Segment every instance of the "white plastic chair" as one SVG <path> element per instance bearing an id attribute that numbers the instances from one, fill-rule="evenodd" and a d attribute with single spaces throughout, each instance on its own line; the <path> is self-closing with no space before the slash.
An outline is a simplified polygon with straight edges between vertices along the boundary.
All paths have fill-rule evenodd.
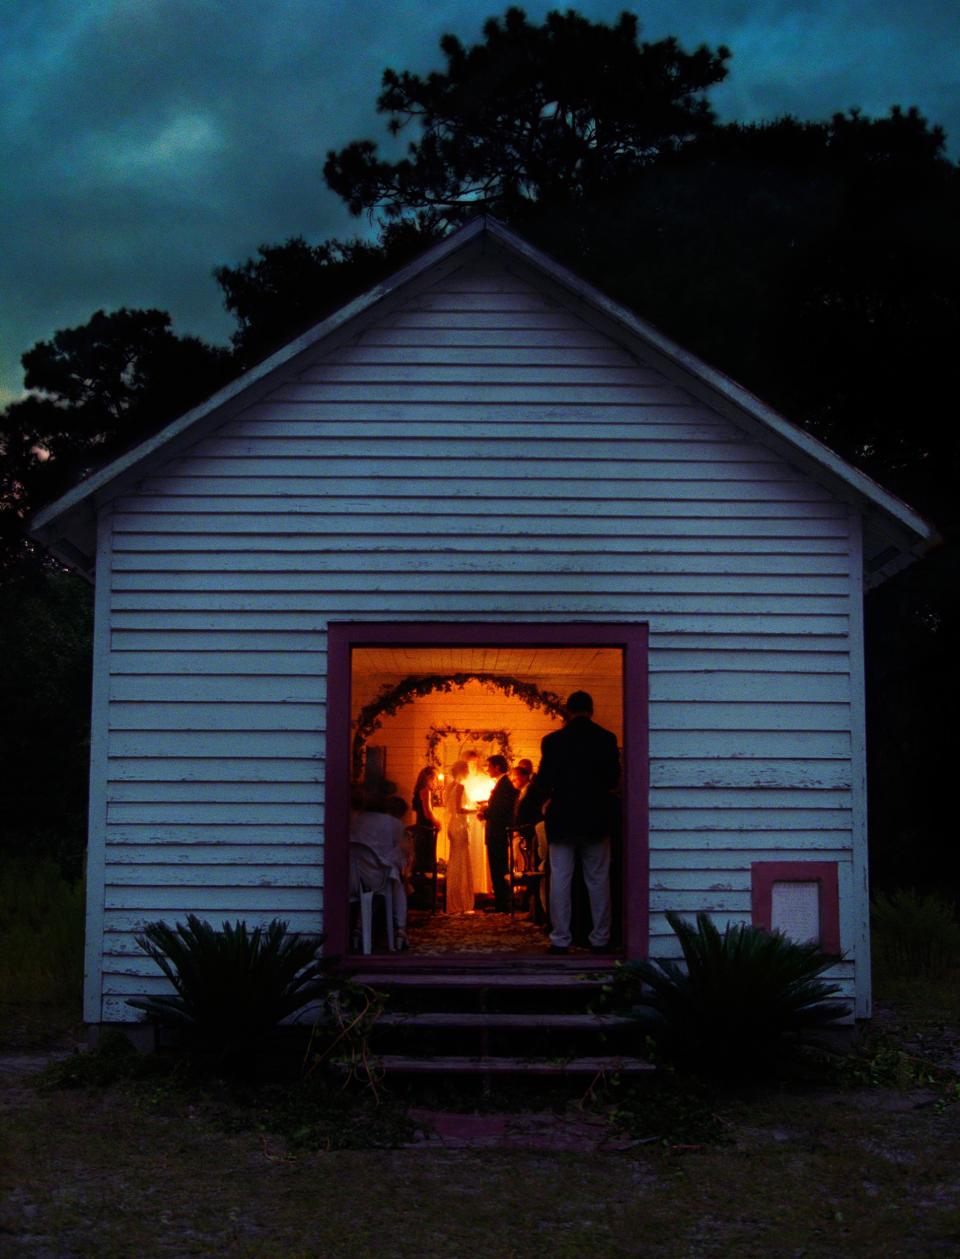
<path id="1" fill-rule="evenodd" d="M 349 846 L 350 876 L 350 898 L 352 902 L 359 900 L 360 910 L 363 954 L 371 954 L 372 948 L 373 898 L 380 895 L 384 901 L 387 940 L 389 951 L 394 952 L 394 920 L 393 867 L 383 862 L 370 846 L 357 842 L 351 842 Z"/>

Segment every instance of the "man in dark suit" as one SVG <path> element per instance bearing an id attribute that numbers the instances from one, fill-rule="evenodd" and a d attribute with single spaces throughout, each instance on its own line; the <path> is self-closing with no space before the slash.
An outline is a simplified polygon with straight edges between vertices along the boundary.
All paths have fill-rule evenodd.
<path id="1" fill-rule="evenodd" d="M 571 895 L 576 856 L 580 856 L 581 868 L 588 895 L 592 921 L 589 942 L 592 952 L 604 952 L 609 944 L 611 925 L 610 873 L 610 842 L 619 810 L 619 800 L 613 794 L 620 780 L 620 755 L 615 735 L 592 721 L 593 700 L 586 691 L 576 691 L 566 701 L 566 726 L 544 737 L 541 744 L 541 761 L 536 780 L 543 798 L 548 801 L 544 813 L 549 854 L 550 886 L 551 953 L 568 953 L 571 942 Z"/>
<path id="2" fill-rule="evenodd" d="M 487 774 L 496 781 L 482 814 L 485 825 L 485 840 L 494 895 L 494 912 L 509 912 L 509 894 L 507 882 L 509 842 L 507 831 L 513 824 L 513 813 L 517 792 L 507 775 L 508 763 L 503 755 L 494 755 L 489 758 L 487 764 Z"/>

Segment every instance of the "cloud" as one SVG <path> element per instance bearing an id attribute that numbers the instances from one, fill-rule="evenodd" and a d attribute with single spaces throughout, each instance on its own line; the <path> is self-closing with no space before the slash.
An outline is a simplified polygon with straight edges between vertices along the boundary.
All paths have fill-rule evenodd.
<path id="1" fill-rule="evenodd" d="M 122 124 L 107 132 L 86 137 L 84 143 L 88 151 L 82 163 L 94 177 L 139 183 L 145 180 L 161 180 L 171 177 L 181 181 L 195 176 L 208 160 L 223 151 L 224 139 L 215 120 L 194 112 L 185 112 L 159 123 L 152 121 L 145 131 L 142 127 Z"/>
<path id="2" fill-rule="evenodd" d="M 98 307 L 155 306 L 171 311 L 178 329 L 225 341 L 231 328 L 211 272 L 216 265 L 240 263 L 262 244 L 299 234 L 318 240 L 366 231 L 324 186 L 321 173 L 325 152 L 361 137 L 387 138 L 373 107 L 385 66 L 426 72 L 440 65 L 439 36 L 450 29 L 468 45 L 480 38 L 484 18 L 505 11 L 507 1 L 477 7 L 476 0 L 270 0 L 5 0 L 0 18 L 0 155 L 6 191 L 0 202 L 0 388 L 19 389 L 18 355 L 56 329 L 84 322 Z M 916 104 L 960 143 L 960 89 L 956 73 L 960 20 L 953 7 L 920 0 L 908 7 L 883 0 L 684 0 L 649 0 L 637 7 L 646 40 L 675 34 L 685 48 L 726 43 L 734 52 L 729 81 L 711 95 L 722 118 L 749 121 L 790 113 L 820 118 L 853 105 L 881 115 L 894 103 Z M 624 6 L 621 0 L 584 0 L 574 6 L 593 20 L 614 21 Z M 567 3 L 532 0 L 523 6 L 532 22 Z"/>

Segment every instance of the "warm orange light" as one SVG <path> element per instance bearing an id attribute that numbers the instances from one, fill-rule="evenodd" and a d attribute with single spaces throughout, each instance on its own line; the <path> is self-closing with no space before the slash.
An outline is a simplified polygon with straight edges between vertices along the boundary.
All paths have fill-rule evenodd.
<path id="1" fill-rule="evenodd" d="M 496 781 L 487 774 L 470 774 L 464 781 L 465 790 L 469 801 L 474 804 L 488 800 Z"/>

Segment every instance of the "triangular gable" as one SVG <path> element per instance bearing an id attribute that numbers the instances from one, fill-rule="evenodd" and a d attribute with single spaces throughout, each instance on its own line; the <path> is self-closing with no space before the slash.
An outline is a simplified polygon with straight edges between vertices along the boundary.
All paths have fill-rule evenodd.
<path id="1" fill-rule="evenodd" d="M 874 585 L 910 563 L 938 540 L 935 530 L 908 506 L 805 431 L 783 418 L 745 389 L 677 345 L 658 330 L 494 220 L 478 217 L 387 279 L 325 319 L 199 405 L 94 474 L 40 512 L 32 523 L 31 534 L 63 560 L 92 579 L 95 564 L 96 520 L 99 509 L 172 456 L 274 388 L 277 375 L 356 332 L 358 325 L 379 317 L 454 266 L 460 266 L 471 252 L 490 249 L 501 253 L 580 316 L 745 432 L 860 512 L 865 518 L 864 566 L 867 586 Z"/>

